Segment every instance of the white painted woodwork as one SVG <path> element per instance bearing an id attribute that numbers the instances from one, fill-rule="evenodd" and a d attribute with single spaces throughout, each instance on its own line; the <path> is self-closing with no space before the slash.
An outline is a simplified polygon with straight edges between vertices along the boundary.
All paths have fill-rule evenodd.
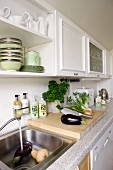
<path id="1" fill-rule="evenodd" d="M 1 67 L 0 70 L 0 77 L 38 77 L 42 76 L 43 77 L 48 76 L 52 76 L 55 74 L 54 67 L 54 41 L 54 33 L 53 14 L 49 8 L 48 10 L 46 5 L 46 7 L 42 5 L 39 1 L 35 0 L 29 0 L 31 1 L 25 0 L 24 2 L 22 1 L 21 0 L 18 5 L 18 3 L 18 1 L 10 0 L 8 2 L 5 0 L 3 1 L 1 0 L 1 6 L 3 7 L 8 5 L 11 10 L 11 15 L 20 15 L 24 12 L 27 11 L 29 12 L 31 16 L 33 16 L 36 21 L 37 21 L 38 17 L 41 16 L 46 17 L 49 23 L 48 31 L 48 35 L 46 36 L 35 31 L 19 24 L 9 21 L 9 20 L 2 17 L 0 17 L 0 38 L 7 37 L 13 37 L 18 38 L 22 40 L 23 47 L 25 48 L 25 51 L 34 50 L 40 52 L 41 60 L 41 65 L 44 66 L 44 73 L 39 73 L 17 72 L 3 71 Z M 15 10 L 17 7 L 18 6 L 18 10 L 17 11 Z M 14 3 L 13 6 L 10 4 Z"/>
<path id="2" fill-rule="evenodd" d="M 86 63 L 87 73 L 87 77 L 93 77 L 102 78 L 106 78 L 105 73 L 105 48 L 95 40 L 89 36 L 87 34 L 86 37 L 87 35 L 86 42 Z M 90 50 L 89 44 L 90 42 L 96 46 L 97 47 L 101 49 L 102 51 L 102 57 L 103 63 L 102 61 L 103 65 L 103 72 L 95 72 L 90 70 L 90 55 L 89 48 Z"/>
<path id="3" fill-rule="evenodd" d="M 111 77 L 112 75 L 112 56 L 110 52 L 108 51 L 106 51 L 106 59 L 105 57 L 106 60 L 105 65 L 106 63 L 105 68 L 105 72 L 106 76 Z"/>
<path id="4" fill-rule="evenodd" d="M 81 28 L 87 32 L 87 34 L 91 35 L 94 39 L 103 45 L 106 49 L 111 50 L 113 49 L 113 23 L 112 25 L 113 19 L 113 1 L 111 0 L 45 0 L 52 5 L 59 11 L 62 13 L 76 24 Z"/>
<path id="5" fill-rule="evenodd" d="M 57 56 L 57 68 L 58 74 L 62 74 L 74 76 L 80 76 L 84 75 L 85 77 L 85 34 L 76 27 L 71 21 L 61 14 L 60 13 L 56 13 L 56 20 L 57 18 L 56 27 L 56 34 L 57 43 L 56 41 L 57 48 L 56 46 Z"/>
<path id="6" fill-rule="evenodd" d="M 13 37 L 21 39 L 24 47 L 28 48 L 38 45 L 46 43 L 53 41 L 53 39 L 34 31 L 30 29 L 25 27 L 25 26 L 20 25 L 10 21 L 7 19 L 3 19 L 5 18 L 0 17 L 0 37 Z"/>

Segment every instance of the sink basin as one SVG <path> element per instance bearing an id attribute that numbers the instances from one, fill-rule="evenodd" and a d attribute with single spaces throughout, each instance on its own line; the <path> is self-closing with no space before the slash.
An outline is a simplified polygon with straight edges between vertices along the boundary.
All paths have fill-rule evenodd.
<path id="1" fill-rule="evenodd" d="M 61 139 L 57 137 L 47 133 L 42 132 L 38 130 L 30 129 L 26 128 L 28 129 L 23 129 L 22 132 L 23 142 L 24 142 L 28 141 L 32 143 L 33 148 L 37 149 L 37 150 L 41 148 L 45 148 L 49 151 L 49 155 L 45 160 L 38 164 L 32 157 L 31 154 L 23 159 L 21 162 L 21 164 L 17 166 L 14 166 L 12 162 L 14 154 L 16 150 L 20 145 L 20 136 L 18 131 L 14 132 L 14 133 L 9 135 L 3 139 L 0 140 L 0 158 L 2 165 L 0 165 L 0 170 L 6 170 L 4 169 L 3 168 L 3 164 L 9 169 L 21 170 L 32 169 L 46 169 L 51 163 L 55 161 L 60 154 L 62 154 L 65 148 L 69 146 L 69 144 L 65 142 Z"/>

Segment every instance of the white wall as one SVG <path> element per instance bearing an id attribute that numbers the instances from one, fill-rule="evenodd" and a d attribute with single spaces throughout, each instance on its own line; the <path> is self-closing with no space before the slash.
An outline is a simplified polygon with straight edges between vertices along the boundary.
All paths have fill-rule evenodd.
<path id="1" fill-rule="evenodd" d="M 15 94 L 18 94 L 22 97 L 23 92 L 27 92 L 28 94 L 28 98 L 30 99 L 32 95 L 41 96 L 42 92 L 46 91 L 48 88 L 47 86 L 50 79 L 46 78 L 0 78 L 0 126 L 1 126 L 8 120 L 13 117 L 13 103 Z M 15 122 L 12 122 L 1 131 L 0 134 L 8 130 L 11 130 L 18 127 L 18 125 L 17 121 L 13 121 Z M 22 124 L 25 124 L 26 122 L 25 116 L 24 115 L 24 120 L 22 120 Z"/>
<path id="2" fill-rule="evenodd" d="M 76 87 L 77 88 L 84 88 L 82 87 L 87 88 L 93 88 L 95 93 L 95 97 L 97 94 L 97 81 L 88 81 L 82 80 L 79 82 L 74 82 L 70 83 L 70 95 L 72 95 L 72 94 Z"/>
<path id="3" fill-rule="evenodd" d="M 98 91 L 102 88 L 106 88 L 108 92 L 108 94 L 110 98 L 113 97 L 113 79 L 109 79 L 105 80 L 102 80 L 98 82 L 97 87 L 97 93 L 98 95 Z"/>

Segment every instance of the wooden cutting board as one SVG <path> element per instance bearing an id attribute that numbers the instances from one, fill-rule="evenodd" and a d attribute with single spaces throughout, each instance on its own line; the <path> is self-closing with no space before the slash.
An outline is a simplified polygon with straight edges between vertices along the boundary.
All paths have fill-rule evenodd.
<path id="1" fill-rule="evenodd" d="M 91 127 L 95 125 L 104 115 L 105 114 L 105 110 L 93 110 L 93 117 L 94 118 L 90 119 L 83 118 L 84 121 L 85 119 L 86 124 L 84 125 L 66 125 L 61 122 L 61 117 L 62 113 L 49 113 L 47 117 L 43 119 L 39 119 L 35 120 L 36 121 L 30 119 L 29 121 L 28 119 L 28 125 L 29 125 L 40 128 L 44 130 L 47 130 L 57 134 L 72 138 L 80 139 L 87 131 L 91 129 Z"/>

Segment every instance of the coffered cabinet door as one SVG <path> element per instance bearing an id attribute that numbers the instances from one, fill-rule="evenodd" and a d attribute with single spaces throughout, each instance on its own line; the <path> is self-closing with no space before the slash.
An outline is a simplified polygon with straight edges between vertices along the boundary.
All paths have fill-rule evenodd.
<path id="1" fill-rule="evenodd" d="M 97 77 L 101 77 L 105 76 L 105 51 L 104 47 L 103 47 L 97 42 L 91 38 L 88 37 L 87 39 L 86 48 L 87 50 L 86 51 L 87 67 L 87 74 L 88 72 L 87 76 Z"/>
<path id="2" fill-rule="evenodd" d="M 58 74 L 77 76 L 80 76 L 85 75 L 85 36 L 83 32 L 74 24 L 68 19 L 62 15 L 58 13 L 57 12 L 57 16 L 56 21 L 57 19 L 56 28 L 56 37 L 57 51 L 57 70 Z"/>
<path id="3" fill-rule="evenodd" d="M 90 170 L 90 157 L 89 153 L 88 153 L 79 165 L 79 170 Z"/>
<path id="4" fill-rule="evenodd" d="M 106 63 L 105 69 L 105 73 L 107 77 L 111 77 L 112 75 L 112 56 L 109 51 L 106 51 L 106 58 L 105 65 Z"/>

